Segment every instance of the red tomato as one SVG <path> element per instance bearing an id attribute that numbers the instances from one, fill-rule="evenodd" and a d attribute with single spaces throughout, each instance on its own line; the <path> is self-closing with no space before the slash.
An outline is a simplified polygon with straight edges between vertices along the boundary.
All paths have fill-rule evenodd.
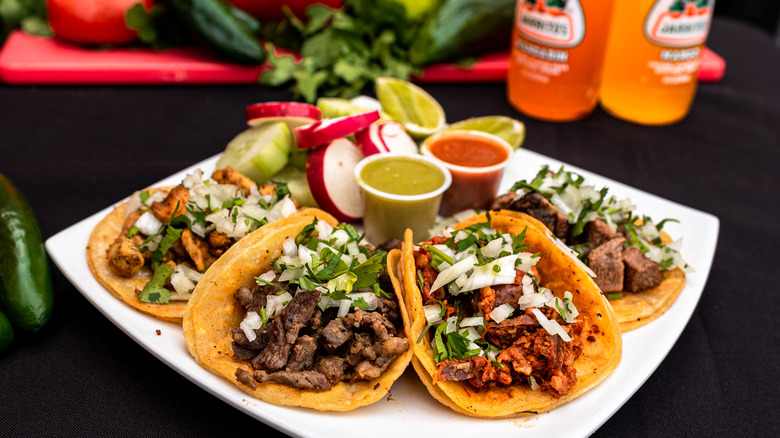
<path id="1" fill-rule="evenodd" d="M 136 32 L 125 25 L 125 12 L 136 3 L 141 3 L 149 10 L 154 0 L 46 0 L 49 24 L 57 37 L 71 42 L 93 44 L 120 44 L 130 42 L 137 38 Z"/>
<path id="2" fill-rule="evenodd" d="M 280 21 L 285 17 L 281 7 L 286 4 L 291 10 L 296 17 L 305 17 L 305 9 L 310 5 L 316 3 L 320 3 L 332 8 L 340 8 L 343 0 L 226 0 L 256 17 L 261 21 Z"/>

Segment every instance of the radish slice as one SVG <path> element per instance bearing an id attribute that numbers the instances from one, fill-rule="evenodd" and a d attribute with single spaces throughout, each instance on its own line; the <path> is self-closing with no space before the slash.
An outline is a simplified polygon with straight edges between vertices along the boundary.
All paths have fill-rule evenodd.
<path id="1" fill-rule="evenodd" d="M 284 121 L 292 128 L 312 123 L 321 120 L 322 116 L 322 111 L 314 105 L 296 102 L 269 102 L 250 105 L 245 108 L 247 124 L 253 126 L 269 121 Z"/>
<path id="2" fill-rule="evenodd" d="M 380 125 L 372 124 L 369 127 L 355 133 L 355 139 L 357 144 L 360 148 L 364 156 L 368 157 L 375 154 L 390 152 L 386 147 L 380 135 Z"/>
<path id="3" fill-rule="evenodd" d="M 298 149 L 312 149 L 326 144 L 364 129 L 380 118 L 379 112 L 374 110 L 362 113 L 336 118 L 323 120 L 295 128 L 293 131 Z"/>
<path id="4" fill-rule="evenodd" d="M 326 211 L 342 222 L 353 222 L 363 217 L 364 206 L 359 187 L 353 176 L 356 164 L 362 159 L 363 155 L 358 147 L 350 141 L 342 138 L 334 141 L 325 147 L 312 150 L 307 157 L 306 172 L 309 186 L 313 196 L 320 208 Z"/>
<path id="5" fill-rule="evenodd" d="M 407 133 L 403 127 L 403 125 L 397 122 L 390 121 L 379 125 L 379 136 L 383 142 L 385 147 L 389 152 L 398 153 L 418 154 L 419 152 L 417 144 Z"/>

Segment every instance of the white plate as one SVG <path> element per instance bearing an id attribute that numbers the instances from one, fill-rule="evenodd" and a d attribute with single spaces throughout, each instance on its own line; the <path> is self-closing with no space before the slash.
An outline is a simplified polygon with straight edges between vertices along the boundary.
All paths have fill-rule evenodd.
<path id="1" fill-rule="evenodd" d="M 606 185 L 619 198 L 629 197 L 638 208 L 637 213 L 657 218 L 674 217 L 681 223 L 668 223 L 666 230 L 674 237 L 684 236 L 682 253 L 695 272 L 688 275 L 686 285 L 679 298 L 667 312 L 651 324 L 625 334 L 623 357 L 618 367 L 602 384 L 580 397 L 548 413 L 516 419 L 497 420 L 477 419 L 456 414 L 431 398 L 410 367 L 391 389 L 391 395 L 369 406 L 345 413 L 323 413 L 306 409 L 275 406 L 249 397 L 235 386 L 198 366 L 186 350 L 180 326 L 155 319 L 124 305 L 94 279 L 88 267 L 84 251 L 91 230 L 114 206 L 108 208 L 64 230 L 47 240 L 46 247 L 55 263 L 79 291 L 109 319 L 134 340 L 179 373 L 227 403 L 271 426 L 294 436 L 309 437 L 344 436 L 362 437 L 364 430 L 373 430 L 376 436 L 499 436 L 522 432 L 524 437 L 585 437 L 594 432 L 633 395 L 661 363 L 684 329 L 703 291 L 711 266 L 718 238 L 719 222 L 716 217 L 675 203 L 567 165 L 568 169 L 583 174 L 588 182 L 599 188 Z M 518 179 L 532 179 L 544 163 L 556 169 L 563 163 L 523 149 L 517 151 L 503 178 L 501 190 L 505 191 Z M 218 157 L 213 157 L 153 185 L 176 185 L 190 172 L 199 166 L 209 175 Z M 393 425 L 377 429 L 376 424 Z"/>

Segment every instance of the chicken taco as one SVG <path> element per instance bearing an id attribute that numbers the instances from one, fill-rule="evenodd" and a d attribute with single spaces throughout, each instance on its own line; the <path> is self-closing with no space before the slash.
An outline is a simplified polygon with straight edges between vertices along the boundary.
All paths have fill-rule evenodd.
<path id="1" fill-rule="evenodd" d="M 89 267 L 96 279 L 117 297 L 134 308 L 164 320 L 181 322 L 187 302 L 195 286 L 207 268 L 238 240 L 265 224 L 296 214 L 310 215 L 314 213 L 335 223 L 335 219 L 320 210 L 306 209 L 298 211 L 284 185 L 265 185 L 260 187 L 247 177 L 229 167 L 214 172 L 210 180 L 204 180 L 200 169 L 186 176 L 181 184 L 174 187 L 153 188 L 137 192 L 127 201 L 120 204 L 96 225 L 90 236 L 86 250 Z"/>
<path id="2" fill-rule="evenodd" d="M 622 352 L 622 339 L 614 313 L 594 282 L 554 241 L 550 233 L 533 225 L 524 214 L 514 218 L 487 214 L 478 215 L 427 241 L 415 245 L 411 231 L 407 230 L 401 257 L 401 270 L 407 308 L 411 318 L 415 369 L 433 397 L 456 412 L 477 417 L 502 418 L 547 411 L 579 396 L 605 379 L 619 363 Z"/>
<path id="3" fill-rule="evenodd" d="M 640 327 L 658 318 L 674 303 L 685 285 L 686 273 L 691 270 L 680 255 L 681 240 L 673 241 L 662 229 L 665 223 L 676 220 L 666 219 L 657 223 L 647 216 L 638 217 L 633 214 L 635 207 L 629 199 L 618 200 L 613 196 L 607 196 L 608 188 L 597 190 L 592 186 L 585 184 L 582 176 L 561 167 L 556 173 L 544 166 L 532 181 L 520 180 L 505 194 L 496 199 L 491 208 L 500 211 L 493 214 L 513 216 L 518 211 L 534 217 L 533 221 L 538 227 L 547 228 L 577 254 L 601 289 L 605 293 L 617 316 L 623 332 Z"/>
<path id="4" fill-rule="evenodd" d="M 274 404 L 303 407 L 326 411 L 348 411 L 382 399 L 409 363 L 412 355 L 409 339 L 409 321 L 396 272 L 401 252 L 374 250 L 362 244 L 362 236 L 346 223 L 335 227 L 315 218 L 299 216 L 269 224 L 238 242 L 221 257 L 199 282 L 188 305 L 183 324 L 187 349 L 201 366 L 232 382 L 248 394 Z"/>

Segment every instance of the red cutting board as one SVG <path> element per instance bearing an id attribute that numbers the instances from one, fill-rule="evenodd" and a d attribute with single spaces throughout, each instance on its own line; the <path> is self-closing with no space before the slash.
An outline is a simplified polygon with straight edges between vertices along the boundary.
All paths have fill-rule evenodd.
<path id="1" fill-rule="evenodd" d="M 10 35 L 0 53 L 0 81 L 12 84 L 147 84 L 180 83 L 194 84 L 225 83 L 245 84 L 257 82 L 259 75 L 267 66 L 242 66 L 216 60 L 206 49 L 198 47 L 177 48 L 155 51 L 148 49 L 126 49 L 88 50 L 53 39 L 39 38 L 16 31 Z M 451 64 L 440 64 L 426 68 L 421 76 L 413 79 L 419 82 L 472 82 L 505 81 L 508 67 L 508 54 L 503 53 L 484 56 L 470 68 L 464 68 Z M 699 82 L 717 82 L 724 76 L 726 62 L 712 51 L 705 49 L 699 75 Z"/>

